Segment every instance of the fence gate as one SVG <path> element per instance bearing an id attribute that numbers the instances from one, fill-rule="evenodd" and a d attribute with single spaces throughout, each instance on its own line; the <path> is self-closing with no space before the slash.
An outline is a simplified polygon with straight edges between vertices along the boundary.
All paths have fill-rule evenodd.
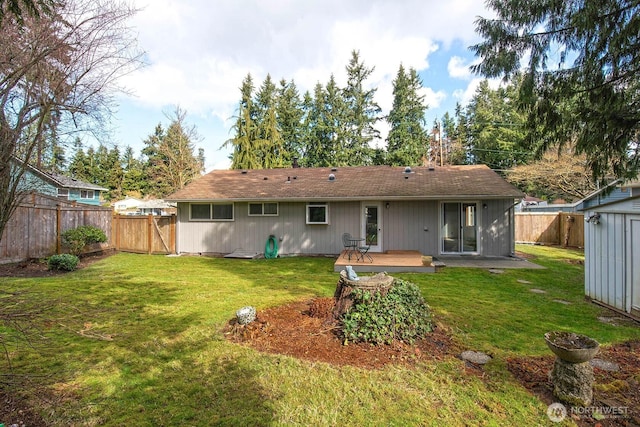
<path id="1" fill-rule="evenodd" d="M 112 246 L 118 251 L 139 253 L 156 254 L 168 254 L 175 253 L 176 245 L 175 232 L 176 234 L 176 215 L 164 216 L 149 215 L 145 216 L 117 215 L 114 214 L 112 220 Z"/>

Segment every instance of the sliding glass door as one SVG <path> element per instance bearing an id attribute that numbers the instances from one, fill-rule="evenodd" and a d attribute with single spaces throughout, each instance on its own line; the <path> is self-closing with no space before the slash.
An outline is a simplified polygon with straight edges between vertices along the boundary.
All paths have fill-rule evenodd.
<path id="1" fill-rule="evenodd" d="M 441 220 L 441 249 L 442 253 L 477 253 L 477 232 L 476 203 L 442 203 Z"/>

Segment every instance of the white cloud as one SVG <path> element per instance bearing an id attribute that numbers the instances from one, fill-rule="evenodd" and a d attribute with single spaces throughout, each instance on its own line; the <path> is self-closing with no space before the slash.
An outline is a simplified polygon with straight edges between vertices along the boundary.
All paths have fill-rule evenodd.
<path id="1" fill-rule="evenodd" d="M 484 79 L 482 78 L 473 78 L 464 90 L 458 90 L 454 91 L 453 96 L 461 105 L 465 105 L 472 99 L 475 94 L 477 89 L 480 84 Z M 488 79 L 489 87 L 493 89 L 497 89 L 502 83 L 501 79 Z"/>
<path id="2" fill-rule="evenodd" d="M 446 92 L 442 90 L 435 91 L 431 88 L 423 88 L 422 94 L 425 96 L 425 100 L 429 108 L 436 108 L 440 107 L 441 103 L 447 98 Z"/>
<path id="3" fill-rule="evenodd" d="M 387 107 L 391 106 L 381 93 L 388 89 L 400 63 L 407 67 L 423 70 L 429 67 L 428 57 L 438 49 L 437 39 L 446 44 L 455 39 L 471 40 L 473 36 L 472 18 L 483 10 L 474 0 L 453 0 L 445 4 L 419 0 L 373 0 L 303 2 L 292 0 L 257 0 L 237 2 L 200 0 L 183 1 L 171 0 L 138 0 L 136 4 L 143 9 L 133 21 L 139 32 L 140 46 L 146 50 L 149 66 L 127 78 L 126 85 L 133 89 L 141 103 L 160 107 L 169 104 L 179 104 L 190 110 L 209 110 L 219 117 L 228 116 L 231 106 L 237 103 L 238 89 L 244 76 L 251 72 L 257 87 L 269 72 L 274 80 L 293 78 L 301 90 L 311 90 L 317 82 L 326 83 L 332 72 L 340 84 L 344 84 L 344 71 L 353 49 L 359 50 L 365 65 L 376 68 L 368 83 L 379 87 L 380 103 Z"/>
<path id="4" fill-rule="evenodd" d="M 239 98 L 239 88 L 246 74 L 251 72 L 257 89 L 269 72 L 274 81 L 293 79 L 301 92 L 312 90 L 317 82 L 325 84 L 332 73 L 340 85 L 346 84 L 345 68 L 354 49 L 359 51 L 364 65 L 376 68 L 367 82 L 372 87 L 377 87 L 376 100 L 386 114 L 392 106 L 392 83 L 400 64 L 421 71 L 429 69 L 434 52 L 448 49 L 454 42 L 467 46 L 478 41 L 473 23 L 478 15 L 487 15 L 483 3 L 477 0 L 450 0 L 444 3 L 428 0 L 341 0 L 308 1 L 290 0 L 133 0 L 141 10 L 131 23 L 138 33 L 139 46 L 146 51 L 147 67 L 127 77 L 123 84 L 136 94 L 128 102 L 159 111 L 178 104 L 192 116 L 221 118 L 227 128 L 219 134 L 226 134 L 230 126 L 229 118 L 235 113 Z M 449 98 L 437 81 L 429 80 L 429 86 L 423 89 L 430 109 L 436 108 Z M 449 63 L 449 73 L 456 78 L 471 78 L 463 74 L 464 60 L 454 56 Z M 226 154 L 217 152 L 207 154 L 208 159 Z"/>
<path id="5" fill-rule="evenodd" d="M 448 72 L 450 77 L 455 78 L 466 80 L 471 79 L 472 75 L 469 64 L 467 64 L 467 60 L 458 56 L 454 56 L 450 58 L 447 66 Z"/>

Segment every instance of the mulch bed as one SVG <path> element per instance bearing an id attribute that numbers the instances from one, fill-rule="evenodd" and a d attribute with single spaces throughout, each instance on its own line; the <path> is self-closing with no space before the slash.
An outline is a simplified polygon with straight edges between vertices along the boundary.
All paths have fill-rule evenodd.
<path id="1" fill-rule="evenodd" d="M 224 331 L 225 336 L 234 342 L 245 343 L 258 350 L 270 353 L 283 354 L 311 361 L 319 361 L 341 366 L 346 365 L 376 369 L 392 363 L 414 364 L 419 361 L 439 359 L 459 353 L 452 339 L 443 326 L 435 324 L 434 332 L 424 339 L 418 340 L 412 345 L 397 341 L 390 345 L 375 346 L 367 343 L 344 343 L 337 325 L 329 320 L 334 301 L 333 298 L 318 298 L 308 301 L 291 303 L 286 305 L 268 309 L 258 313 L 255 321 L 247 325 L 240 325 L 234 320 L 230 321 Z"/>
<path id="2" fill-rule="evenodd" d="M 15 263 L 0 264 L 0 277 L 48 277 L 61 275 L 69 273 L 67 271 L 53 270 L 48 269 L 47 261 L 43 259 L 32 259 Z M 112 255 L 116 252 L 112 250 L 107 250 L 80 256 L 80 261 L 77 268 L 82 269 L 95 262 Z"/>

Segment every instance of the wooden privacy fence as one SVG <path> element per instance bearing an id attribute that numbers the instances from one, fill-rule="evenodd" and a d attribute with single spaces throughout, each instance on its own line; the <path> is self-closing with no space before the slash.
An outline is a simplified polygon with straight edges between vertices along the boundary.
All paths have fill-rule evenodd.
<path id="1" fill-rule="evenodd" d="M 112 210 L 109 208 L 78 204 L 61 200 L 54 197 L 33 194 L 28 196 L 18 207 L 7 224 L 0 241 L 0 263 L 17 262 L 29 259 L 49 257 L 54 254 L 63 252 L 61 237 L 62 233 L 70 229 L 85 225 L 91 225 L 102 229 L 106 234 L 109 240 Z M 107 246 L 103 244 L 92 248 L 88 251 L 102 250 Z"/>
<path id="2" fill-rule="evenodd" d="M 515 214 L 515 238 L 516 242 L 530 243 L 536 243 L 574 247 L 584 247 L 584 215 L 580 213 L 573 213 L 559 212 L 547 213 L 519 212 Z"/>
<path id="3" fill-rule="evenodd" d="M 111 225 L 111 244 L 117 250 L 127 252 L 155 254 L 166 254 L 175 253 L 176 245 L 176 216 L 157 216 L 151 215 L 143 216 L 117 215 L 113 214 Z"/>

